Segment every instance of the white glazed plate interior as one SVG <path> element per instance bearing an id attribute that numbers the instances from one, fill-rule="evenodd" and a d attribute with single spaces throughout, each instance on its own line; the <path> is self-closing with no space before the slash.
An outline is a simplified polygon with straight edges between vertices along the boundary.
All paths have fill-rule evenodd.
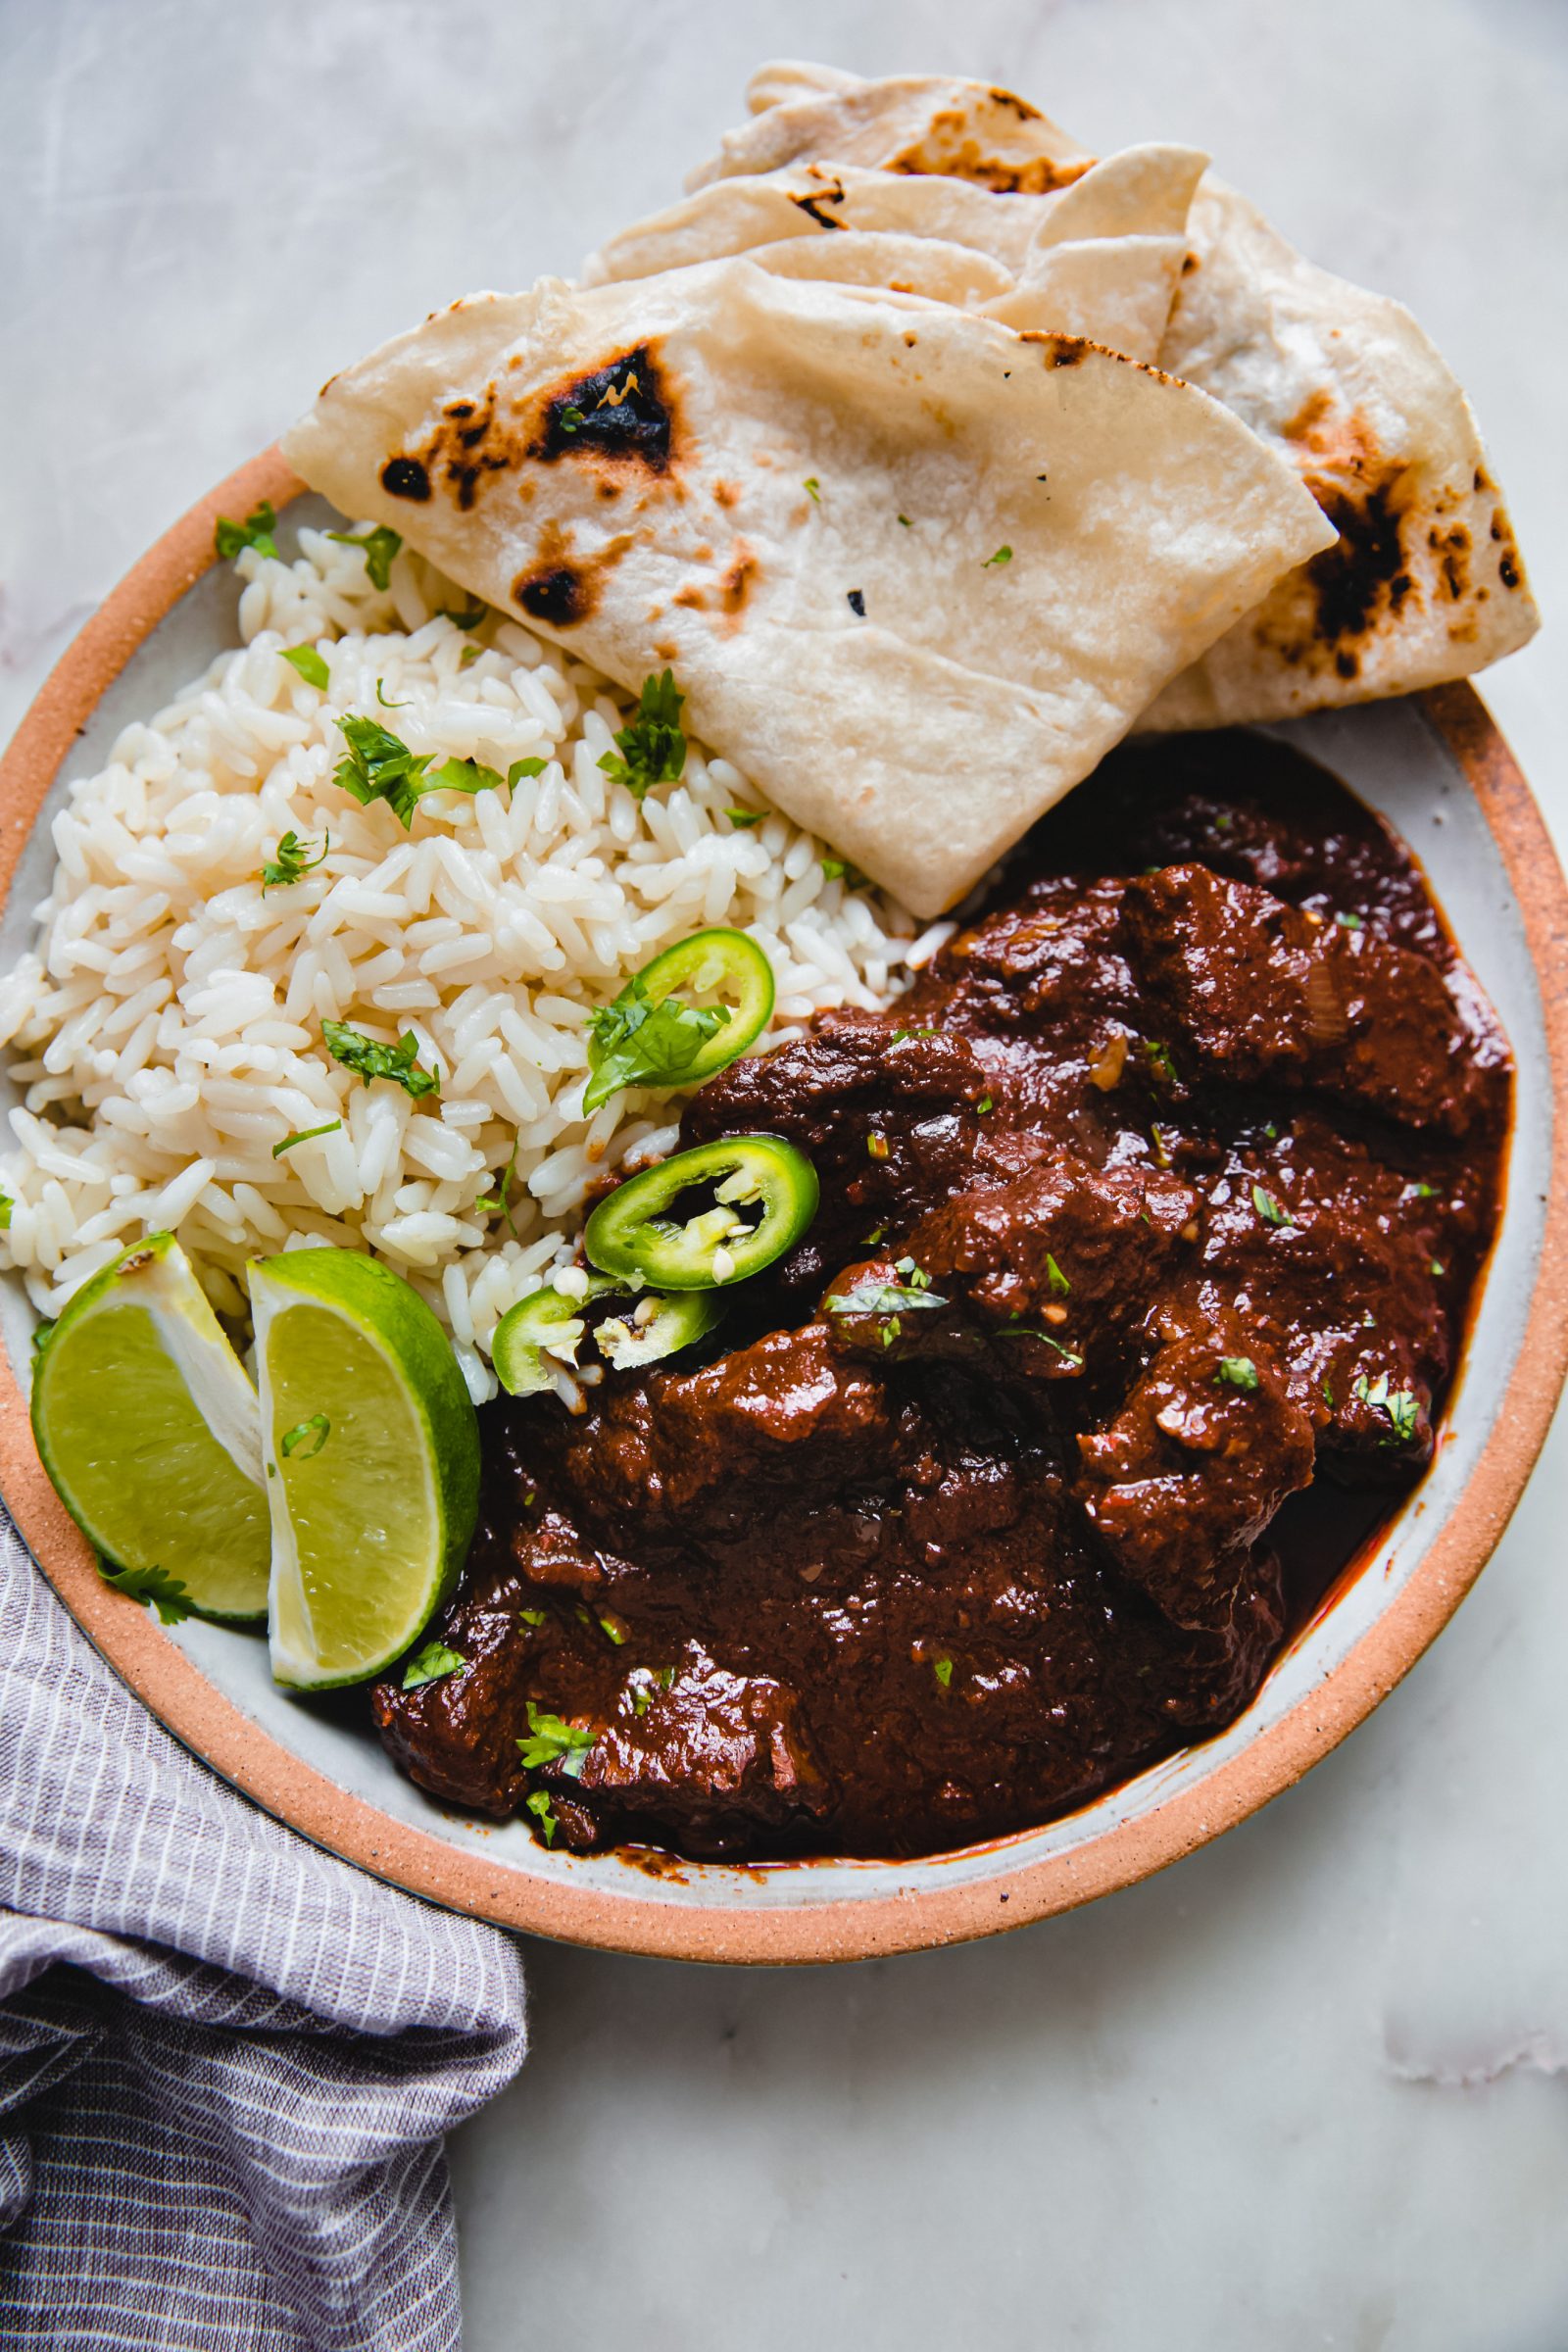
<path id="1" fill-rule="evenodd" d="M 1522 1340 L 1544 1231 L 1550 1145 L 1550 1089 L 1541 995 L 1519 912 L 1498 850 L 1453 757 L 1413 700 L 1319 716 L 1276 730 L 1326 764 L 1394 825 L 1420 859 L 1462 949 L 1507 1030 L 1518 1072 L 1514 1137 L 1501 1231 L 1435 1464 L 1359 1574 L 1279 1662 L 1251 1706 L 1222 1736 L 1165 1761 L 1066 1819 L 957 1854 L 910 1863 L 833 1861 L 739 1867 L 686 1862 L 654 1876 L 615 1855 L 576 1856 L 543 1850 L 519 1824 L 485 1825 L 449 1812 L 404 1778 L 381 1752 L 360 1694 L 301 1702 L 271 1684 L 265 1640 L 193 1621 L 168 1632 L 214 1686 L 275 1741 L 334 1784 L 408 1826 L 535 1880 L 591 1888 L 602 1898 L 755 1911 L 915 1894 L 925 1885 L 974 1885 L 1079 1847 L 1203 1782 L 1326 1680 L 1412 1576 L 1476 1464 Z M 228 564 L 211 569 L 174 607 L 110 686 L 54 784 L 23 855 L 0 925 L 0 956 L 8 966 L 32 941 L 32 910 L 47 893 L 54 858 L 49 824 L 72 779 L 96 772 L 126 723 L 152 714 L 236 640 L 238 585 Z M 33 1317 L 18 1276 L 0 1277 L 0 1332 L 24 1394 Z M 295 502 L 284 518 L 285 552 L 297 524 L 338 520 L 320 499 Z M 1 1080 L 5 1108 L 20 1098 Z"/>

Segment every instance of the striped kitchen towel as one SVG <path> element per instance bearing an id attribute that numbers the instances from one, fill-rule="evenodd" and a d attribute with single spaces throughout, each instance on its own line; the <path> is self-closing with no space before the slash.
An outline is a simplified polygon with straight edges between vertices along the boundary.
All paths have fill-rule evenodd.
<path id="1" fill-rule="evenodd" d="M 0 2343 L 97 2352 L 432 2352 L 461 2343 L 454 2221 L 441 2135 L 513 2079 L 525 2048 L 520 1954 L 503 1933 L 424 1906 L 315 1849 L 239 1798 L 170 1738 L 99 1658 L 37 1573 L 10 1523 L 0 1515 Z"/>

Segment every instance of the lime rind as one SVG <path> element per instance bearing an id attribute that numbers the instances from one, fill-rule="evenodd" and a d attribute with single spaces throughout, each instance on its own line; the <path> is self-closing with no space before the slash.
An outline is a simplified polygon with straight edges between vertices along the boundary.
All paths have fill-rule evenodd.
<path id="1" fill-rule="evenodd" d="M 31 1411 L 40 1457 L 63 1501 L 104 1560 L 122 1569 L 157 1570 L 184 1587 L 191 1606 L 206 1616 L 251 1622 L 266 1613 L 270 1546 L 258 1399 L 181 1250 L 167 1233 L 133 1245 L 80 1289 L 64 1310 L 34 1367 Z"/>

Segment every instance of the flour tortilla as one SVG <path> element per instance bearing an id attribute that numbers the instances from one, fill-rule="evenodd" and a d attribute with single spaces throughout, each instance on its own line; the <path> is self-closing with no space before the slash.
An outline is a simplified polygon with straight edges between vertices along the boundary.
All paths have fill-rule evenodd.
<path id="1" fill-rule="evenodd" d="M 1160 688 L 1330 534 L 1290 468 L 1214 401 L 1152 369 L 1081 341 L 1034 337 L 946 305 L 775 274 L 734 259 L 584 291 L 549 280 L 526 296 L 478 296 L 435 317 L 335 379 L 284 445 L 298 471 L 348 514 L 389 523 L 469 591 L 523 617 L 630 689 L 668 663 L 688 698 L 688 723 L 770 796 L 923 915 L 956 902 L 1040 812 L 1090 771 Z"/>
<path id="2" fill-rule="evenodd" d="M 1309 265 L 1236 192 L 1205 173 L 1187 223 L 1192 253 L 1157 352 L 1159 365 L 1219 398 L 1287 457 L 1336 525 L 1338 545 L 1272 590 L 1268 600 L 1162 694 L 1142 723 L 1166 728 L 1253 722 L 1414 690 L 1473 672 L 1525 643 L 1540 623 L 1516 545 L 1463 390 L 1407 310 Z M 703 172 L 738 192 L 757 156 L 829 172 L 848 156 L 899 178 L 933 170 L 997 188 L 1034 153 L 1056 178 L 1075 163 L 1082 173 L 1067 195 L 1090 188 L 1082 152 L 1056 125 L 984 85 L 907 76 L 862 84 L 831 70 L 783 64 L 762 69 L 748 93 L 755 114 Z M 1143 329 L 1148 308 L 1132 313 L 1132 332 Z M 1104 283 L 1096 292 L 1109 325 Z"/>
<path id="3" fill-rule="evenodd" d="M 1108 156 L 1054 194 L 1003 196 L 941 173 L 903 175 L 847 165 L 784 168 L 766 175 L 716 179 L 675 206 L 612 237 L 583 267 L 585 284 L 620 281 L 741 252 L 781 272 L 885 286 L 989 310 L 1012 325 L 1084 335 L 1141 360 L 1156 358 L 1187 251 L 1187 212 L 1207 159 L 1196 149 L 1149 145 Z M 994 264 L 991 272 L 958 262 L 954 248 L 962 248 Z"/>

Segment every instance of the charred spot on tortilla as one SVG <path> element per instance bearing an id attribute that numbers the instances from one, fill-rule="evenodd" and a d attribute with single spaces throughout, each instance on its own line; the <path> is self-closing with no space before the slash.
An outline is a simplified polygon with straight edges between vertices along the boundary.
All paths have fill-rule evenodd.
<path id="1" fill-rule="evenodd" d="M 520 575 L 514 585 L 514 600 L 534 618 L 562 628 L 584 619 L 593 607 L 585 575 L 571 566 L 563 564 L 537 573 Z"/>
<path id="2" fill-rule="evenodd" d="M 820 206 L 844 202 L 845 191 L 841 179 L 836 179 L 819 193 L 807 196 L 792 194 L 790 200 L 822 229 L 843 230 L 848 226 L 844 221 L 820 210 Z"/>
<path id="3" fill-rule="evenodd" d="M 612 460 L 634 462 L 662 474 L 669 465 L 672 417 L 660 371 L 649 345 L 643 344 L 563 386 L 546 400 L 543 431 L 527 454 L 547 464 L 586 452 Z"/>
<path id="4" fill-rule="evenodd" d="M 935 114 L 925 134 L 888 160 L 884 168 L 907 175 L 956 177 L 999 193 L 1046 194 L 1073 183 L 1092 166 L 1092 157 L 1054 160 L 1037 154 L 1016 163 L 984 148 L 974 133 L 963 111 L 952 108 Z"/>
<path id="5" fill-rule="evenodd" d="M 380 470 L 381 485 L 388 495 L 420 503 L 427 503 L 432 493 L 427 468 L 419 460 L 403 454 L 389 459 Z"/>
<path id="6" fill-rule="evenodd" d="M 720 602 L 725 615 L 738 616 L 760 568 L 755 552 L 745 540 L 736 540 L 732 559 L 719 583 Z"/>
<path id="7" fill-rule="evenodd" d="M 1398 469 L 1358 493 L 1307 482 L 1340 536 L 1336 545 L 1311 558 L 1304 569 L 1316 600 L 1316 636 L 1333 650 L 1336 671 L 1347 680 L 1359 674 L 1359 654 L 1353 641 L 1365 637 L 1384 612 L 1396 614 L 1414 584 L 1406 564 L 1399 509 L 1396 502 Z"/>
<path id="8" fill-rule="evenodd" d="M 1454 602 L 1461 601 L 1469 586 L 1470 534 L 1464 522 L 1456 522 L 1445 530 L 1434 524 L 1428 535 L 1428 545 L 1435 559 L 1448 597 Z"/>
<path id="9" fill-rule="evenodd" d="M 987 94 L 995 104 L 1014 114 L 1021 122 L 1045 120 L 1039 110 L 1010 90 L 997 85 L 989 85 Z"/>

